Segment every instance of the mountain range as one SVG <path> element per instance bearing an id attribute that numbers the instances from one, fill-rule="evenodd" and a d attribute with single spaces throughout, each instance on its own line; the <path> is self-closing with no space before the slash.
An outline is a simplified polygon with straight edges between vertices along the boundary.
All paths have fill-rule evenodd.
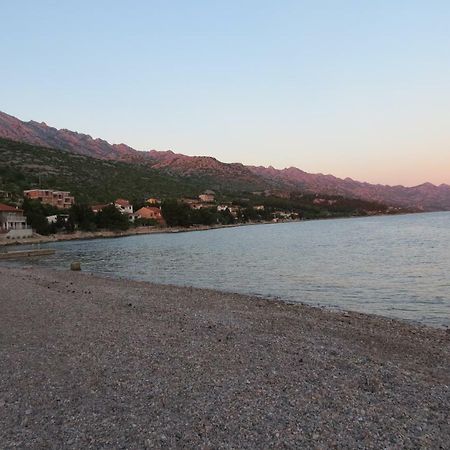
<path id="1" fill-rule="evenodd" d="M 95 139 L 88 135 L 65 129 L 56 129 L 43 122 L 30 121 L 26 122 L 0 111 L 0 137 L 16 141 L 45 147 L 54 148 L 103 160 L 111 160 L 148 165 L 152 170 L 188 178 L 192 177 L 210 180 L 211 186 L 226 185 L 230 188 L 256 190 L 301 191 L 320 194 L 339 195 L 347 197 L 380 202 L 388 205 L 410 207 L 426 211 L 441 210 L 450 210 L 450 186 L 446 184 L 436 185 L 425 183 L 414 187 L 392 186 L 362 182 L 348 178 L 342 179 L 329 175 L 308 173 L 294 167 L 278 169 L 272 167 L 248 166 L 238 163 L 224 163 L 210 156 L 189 156 L 168 151 L 138 151 L 125 144 L 111 144 L 101 139 Z"/>

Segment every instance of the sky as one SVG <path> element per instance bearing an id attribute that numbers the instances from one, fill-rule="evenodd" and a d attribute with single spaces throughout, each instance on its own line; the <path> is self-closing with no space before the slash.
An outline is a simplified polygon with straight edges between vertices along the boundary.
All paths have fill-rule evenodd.
<path id="1" fill-rule="evenodd" d="M 311 1 L 222 0 L 122 1 L 107 0 L 47 1 L 0 0 L 1 27 L 0 110 L 24 120 L 43 121 L 52 126 L 83 132 L 116 143 L 124 142 L 136 149 L 170 150 L 190 155 L 210 155 L 224 161 L 281 168 L 295 166 L 309 172 L 327 173 L 374 183 L 416 185 L 428 181 L 437 184 L 450 182 L 450 2 L 433 0 Z"/>

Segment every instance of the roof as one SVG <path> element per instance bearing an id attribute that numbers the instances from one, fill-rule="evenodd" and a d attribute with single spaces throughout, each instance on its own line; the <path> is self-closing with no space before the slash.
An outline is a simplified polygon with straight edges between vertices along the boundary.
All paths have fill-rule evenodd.
<path id="1" fill-rule="evenodd" d="M 117 199 L 115 202 L 115 204 L 117 204 L 123 207 L 125 207 L 130 206 L 130 202 L 128 200 L 124 199 Z"/>
<path id="2" fill-rule="evenodd" d="M 36 189 L 24 190 L 23 193 L 26 194 L 33 192 L 48 192 L 52 194 L 65 194 L 70 195 L 70 191 L 64 191 L 49 189 L 44 189 L 38 188 L 40 189 Z"/>
<path id="3" fill-rule="evenodd" d="M 137 211 L 135 212 L 135 216 L 139 216 L 143 218 L 154 218 L 155 214 L 159 216 L 161 216 L 161 212 L 160 208 L 156 207 L 144 206 Z"/>
<path id="4" fill-rule="evenodd" d="M 23 210 L 15 207 L 0 203 L 0 212 L 23 212 Z"/>
<path id="5" fill-rule="evenodd" d="M 215 195 L 215 192 L 211 190 L 205 190 L 203 193 L 203 195 Z"/>
<path id="6" fill-rule="evenodd" d="M 111 204 L 97 204 L 95 205 L 91 205 L 91 209 L 94 211 L 99 211 L 110 205 Z"/>

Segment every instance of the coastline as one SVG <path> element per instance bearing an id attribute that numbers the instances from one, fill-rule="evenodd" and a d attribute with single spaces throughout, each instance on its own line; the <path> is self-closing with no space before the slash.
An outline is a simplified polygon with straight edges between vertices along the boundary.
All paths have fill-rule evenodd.
<path id="1" fill-rule="evenodd" d="M 380 214 L 368 216 L 357 216 L 327 217 L 312 219 L 280 220 L 276 222 L 272 221 L 250 222 L 244 223 L 212 225 L 200 225 L 189 227 L 164 227 L 152 226 L 148 227 L 144 226 L 133 228 L 123 231 L 113 231 L 105 230 L 89 232 L 87 231 L 79 231 L 71 233 L 58 233 L 47 236 L 41 235 L 36 235 L 30 238 L 10 240 L 0 238 L 0 247 L 19 245 L 26 245 L 41 244 L 64 241 L 100 239 L 117 238 L 130 236 L 154 234 L 175 233 L 184 233 L 198 231 L 206 231 L 227 228 L 231 228 L 247 226 L 263 225 L 289 223 L 298 223 L 314 221 L 351 219 L 375 217 L 400 216 L 414 214 L 426 214 L 436 212 L 447 212 L 444 211 L 423 212 L 419 212 L 396 214 Z"/>
<path id="2" fill-rule="evenodd" d="M 0 239 L 0 246 L 23 245 L 40 244 L 64 241 L 100 239 L 117 238 L 130 236 L 154 234 L 186 233 L 188 232 L 213 230 L 227 228 L 232 228 L 246 226 L 298 222 L 303 222 L 300 220 L 286 220 L 281 222 L 259 222 L 243 223 L 224 225 L 200 225 L 189 227 L 159 227 L 155 226 L 147 227 L 143 226 L 129 229 L 124 231 L 113 231 L 105 230 L 89 232 L 87 231 L 79 231 L 72 233 L 63 233 L 53 234 L 48 236 L 38 235 L 28 238 L 17 240 L 12 240 Z"/>
<path id="3" fill-rule="evenodd" d="M 444 448 L 450 438 L 450 332 L 361 313 L 336 311 L 236 294 L 184 287 L 168 286 L 130 280 L 105 278 L 85 273 L 44 269 L 0 267 L 0 328 L 1 332 L 0 353 L 6 363 L 0 367 L 0 446 L 5 448 L 58 446 L 63 443 L 66 448 L 106 447 L 147 448 L 153 447 L 290 448 L 298 446 L 320 448 L 396 448 L 407 447 Z"/>

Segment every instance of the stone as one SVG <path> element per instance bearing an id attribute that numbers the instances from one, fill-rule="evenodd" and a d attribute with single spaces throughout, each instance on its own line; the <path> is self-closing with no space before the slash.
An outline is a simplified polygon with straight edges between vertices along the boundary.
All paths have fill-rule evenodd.
<path id="1" fill-rule="evenodd" d="M 79 261 L 75 261 L 73 262 L 72 262 L 70 266 L 70 270 L 75 271 L 80 271 L 81 269 L 81 265 Z"/>

